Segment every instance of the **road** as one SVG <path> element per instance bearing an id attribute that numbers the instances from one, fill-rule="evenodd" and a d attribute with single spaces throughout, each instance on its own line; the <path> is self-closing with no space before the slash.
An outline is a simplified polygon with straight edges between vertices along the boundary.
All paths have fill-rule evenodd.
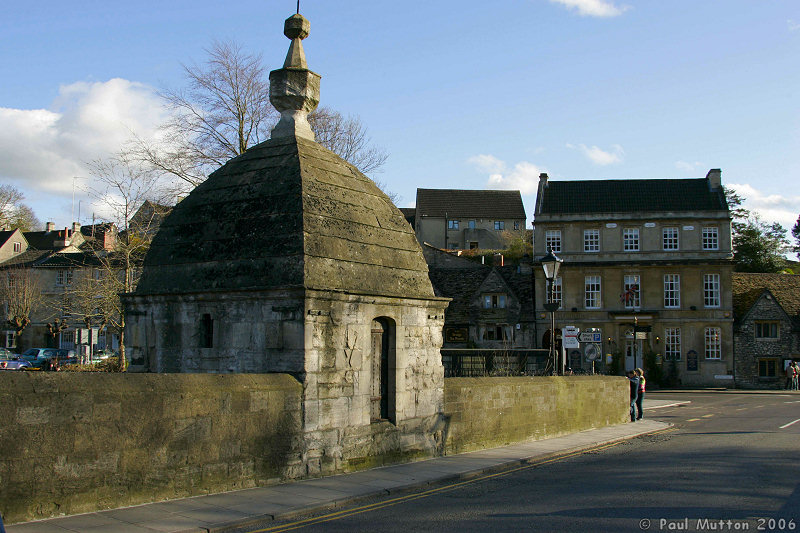
<path id="1" fill-rule="evenodd" d="M 624 531 L 800 531 L 800 396 L 796 393 L 740 393 L 718 392 L 678 393 L 655 393 L 650 398 L 690 400 L 691 404 L 655 410 L 644 415 L 675 425 L 664 432 L 531 465 L 465 482 L 445 484 L 427 490 L 362 503 L 351 508 L 280 522 L 269 522 L 237 531 L 256 532 L 301 530 L 305 532 L 393 532 L 440 531 L 451 532 L 572 531 L 577 532 Z"/>

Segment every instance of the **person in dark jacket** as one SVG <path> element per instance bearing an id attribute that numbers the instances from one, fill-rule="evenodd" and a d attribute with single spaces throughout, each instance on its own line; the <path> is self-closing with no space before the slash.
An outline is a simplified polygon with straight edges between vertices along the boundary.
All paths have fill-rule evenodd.
<path id="1" fill-rule="evenodd" d="M 636 422 L 636 404 L 638 396 L 639 380 L 633 370 L 631 370 L 626 373 L 628 379 L 630 383 L 630 412 L 631 422 Z"/>

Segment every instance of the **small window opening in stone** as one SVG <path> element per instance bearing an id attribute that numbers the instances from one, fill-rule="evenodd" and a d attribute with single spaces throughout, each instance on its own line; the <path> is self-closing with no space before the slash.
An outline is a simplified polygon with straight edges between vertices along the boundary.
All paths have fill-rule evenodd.
<path id="1" fill-rule="evenodd" d="M 201 348 L 213 348 L 213 320 L 210 314 L 203 314 L 201 321 Z"/>

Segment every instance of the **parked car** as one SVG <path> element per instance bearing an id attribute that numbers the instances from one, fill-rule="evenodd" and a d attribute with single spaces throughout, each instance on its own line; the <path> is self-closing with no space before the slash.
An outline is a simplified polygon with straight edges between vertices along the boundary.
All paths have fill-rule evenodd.
<path id="1" fill-rule="evenodd" d="M 28 361 L 20 359 L 20 356 L 5 348 L 0 348 L 0 370 L 25 370 L 31 366 Z"/>
<path id="2" fill-rule="evenodd" d="M 26 360 L 33 368 L 42 368 L 48 370 L 54 370 L 63 365 L 68 364 L 77 364 L 76 352 L 73 350 L 50 348 L 32 348 L 27 350 L 21 355 L 21 359 Z"/>

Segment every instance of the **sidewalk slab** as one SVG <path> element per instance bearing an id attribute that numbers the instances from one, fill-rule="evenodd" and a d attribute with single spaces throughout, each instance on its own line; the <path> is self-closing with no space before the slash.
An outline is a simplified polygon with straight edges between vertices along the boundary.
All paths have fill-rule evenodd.
<path id="1" fill-rule="evenodd" d="M 182 499 L 6 526 L 7 533 L 125 532 L 140 533 L 180 533 L 215 532 L 264 520 L 285 518 L 312 511 L 344 506 L 368 498 L 419 489 L 434 483 L 468 479 L 508 469 L 531 462 L 567 454 L 667 429 L 671 425 L 646 418 L 637 422 L 605 427 L 538 441 L 531 441 L 490 449 L 471 452 L 323 478 L 311 479 L 277 485 Z M 645 399 L 644 408 L 648 409 L 678 405 L 685 402 Z"/>

